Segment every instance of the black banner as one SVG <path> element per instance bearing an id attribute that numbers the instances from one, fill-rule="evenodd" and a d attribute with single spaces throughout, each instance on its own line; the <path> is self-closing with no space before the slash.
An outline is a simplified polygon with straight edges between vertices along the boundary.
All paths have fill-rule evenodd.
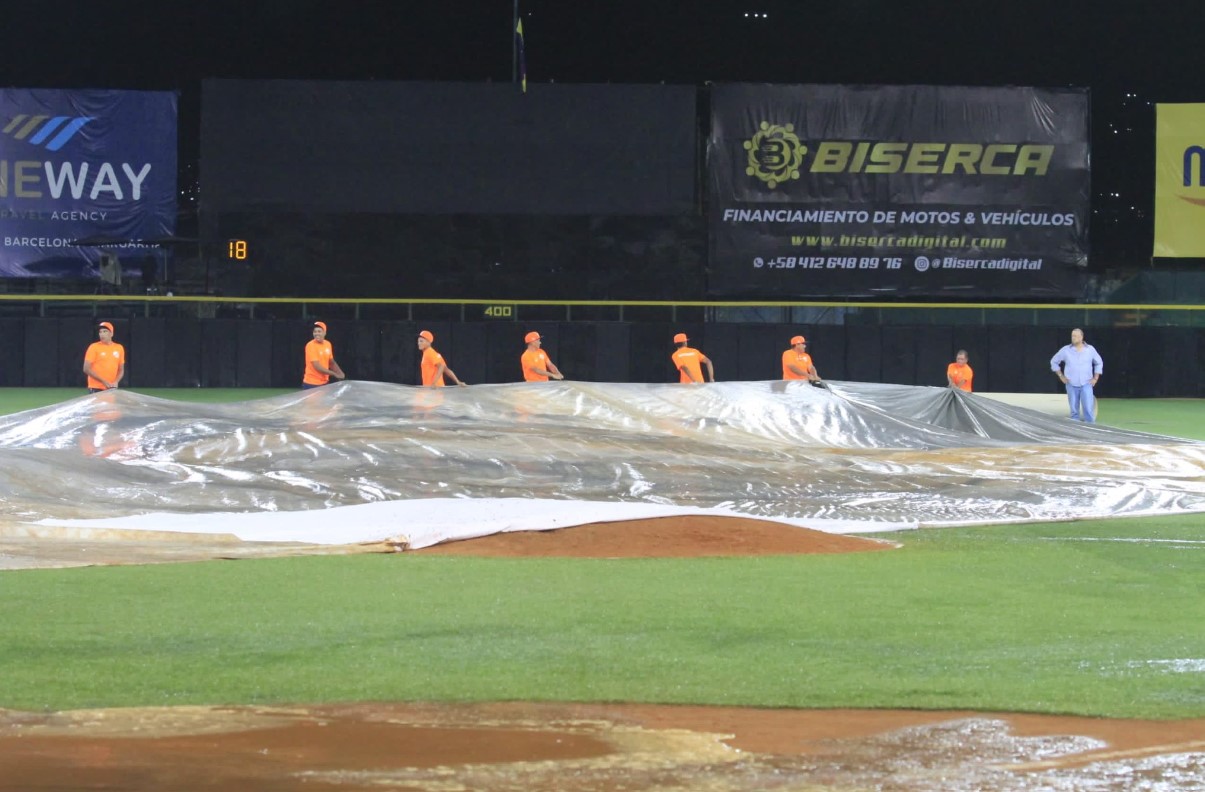
<path id="1" fill-rule="evenodd" d="M 291 81 L 285 80 L 206 80 L 202 87 L 201 149 L 202 209 L 206 212 L 259 211 L 348 213 L 502 215 L 686 215 L 697 211 L 696 91 L 692 86 L 534 84 L 523 94 L 510 84 Z"/>
<path id="2" fill-rule="evenodd" d="M 708 292 L 718 296 L 783 297 L 1068 297 L 1078 292 L 1078 271 L 1087 265 L 1090 190 L 1089 101 L 1085 90 L 911 86 L 736 85 L 714 86 L 708 160 L 711 273 Z"/>

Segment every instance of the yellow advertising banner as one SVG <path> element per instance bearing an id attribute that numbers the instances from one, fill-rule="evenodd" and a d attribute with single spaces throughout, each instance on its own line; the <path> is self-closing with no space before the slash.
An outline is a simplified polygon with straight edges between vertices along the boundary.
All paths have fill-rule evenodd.
<path id="1" fill-rule="evenodd" d="M 1154 256 L 1170 258 L 1205 257 L 1205 104 L 1156 104 L 1156 154 Z"/>

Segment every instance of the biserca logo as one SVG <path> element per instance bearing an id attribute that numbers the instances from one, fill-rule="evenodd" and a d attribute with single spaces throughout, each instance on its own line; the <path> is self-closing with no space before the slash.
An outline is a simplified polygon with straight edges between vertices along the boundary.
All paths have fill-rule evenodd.
<path id="1" fill-rule="evenodd" d="M 747 152 L 747 163 L 746 174 L 765 182 L 772 189 L 790 179 L 799 179 L 802 161 L 807 149 L 794 133 L 793 124 L 779 125 L 762 122 L 759 129 L 751 139 L 744 142 L 743 146 Z"/>

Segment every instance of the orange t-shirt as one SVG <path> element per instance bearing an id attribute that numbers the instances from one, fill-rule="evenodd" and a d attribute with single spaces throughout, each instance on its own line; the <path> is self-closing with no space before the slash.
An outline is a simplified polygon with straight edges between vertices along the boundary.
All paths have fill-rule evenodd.
<path id="1" fill-rule="evenodd" d="M 792 364 L 806 371 L 810 371 L 813 367 L 813 363 L 812 359 L 808 353 L 798 353 L 792 348 L 785 351 L 782 355 L 782 378 L 785 380 L 805 380 L 810 378 L 805 375 L 800 375 L 791 370 L 789 365 Z"/>
<path id="2" fill-rule="evenodd" d="M 680 375 L 680 383 L 703 382 L 702 363 L 703 355 L 696 349 L 685 346 L 675 351 L 671 356 L 676 369 Z M 685 367 L 694 377 L 693 381 L 683 369 Z"/>
<path id="3" fill-rule="evenodd" d="M 522 353 L 521 360 L 522 370 L 525 381 L 548 381 L 549 377 L 535 373 L 532 369 L 536 367 L 540 368 L 546 371 L 552 371 L 549 367 L 550 359 L 546 353 L 541 349 L 529 350 Z"/>
<path id="4" fill-rule="evenodd" d="M 443 356 L 431 347 L 427 347 L 423 352 L 422 359 L 420 363 L 421 377 L 423 386 L 433 386 L 440 387 L 446 385 L 442 374 L 436 379 L 436 374 L 441 364 L 445 365 Z"/>
<path id="5" fill-rule="evenodd" d="M 948 365 L 947 372 L 948 379 L 953 381 L 958 388 L 967 392 L 972 392 L 973 369 L 967 364 L 960 364 L 955 362 Z"/>
<path id="6" fill-rule="evenodd" d="M 115 380 L 125 361 L 124 347 L 116 342 L 106 343 L 98 341 L 90 344 L 86 351 L 85 360 L 98 375 L 111 382 Z M 87 387 L 91 389 L 106 389 L 105 383 L 91 376 L 87 376 Z"/>
<path id="7" fill-rule="evenodd" d="M 330 375 L 320 373 L 313 367 L 312 362 L 316 360 L 325 368 L 330 369 L 333 358 L 333 347 L 329 341 L 322 341 L 312 340 L 306 344 L 305 353 L 305 367 L 303 379 L 303 384 L 322 385 L 329 383 Z"/>

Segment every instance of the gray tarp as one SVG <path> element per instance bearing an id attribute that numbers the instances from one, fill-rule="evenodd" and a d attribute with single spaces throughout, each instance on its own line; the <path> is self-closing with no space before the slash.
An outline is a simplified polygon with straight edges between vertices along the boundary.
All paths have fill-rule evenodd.
<path id="1" fill-rule="evenodd" d="M 501 498 L 648 503 L 732 509 L 753 516 L 931 524 L 946 524 L 1205 511 L 1205 444 L 1075 422 L 943 388 L 832 382 L 828 391 L 797 382 L 768 381 L 700 385 L 552 382 L 427 389 L 381 383 L 355 382 L 231 405 L 167 401 L 128 391 L 112 391 L 0 418 L 0 491 L 5 519 L 23 521 L 173 513 L 301 511 L 375 502 L 443 498 Z"/>

